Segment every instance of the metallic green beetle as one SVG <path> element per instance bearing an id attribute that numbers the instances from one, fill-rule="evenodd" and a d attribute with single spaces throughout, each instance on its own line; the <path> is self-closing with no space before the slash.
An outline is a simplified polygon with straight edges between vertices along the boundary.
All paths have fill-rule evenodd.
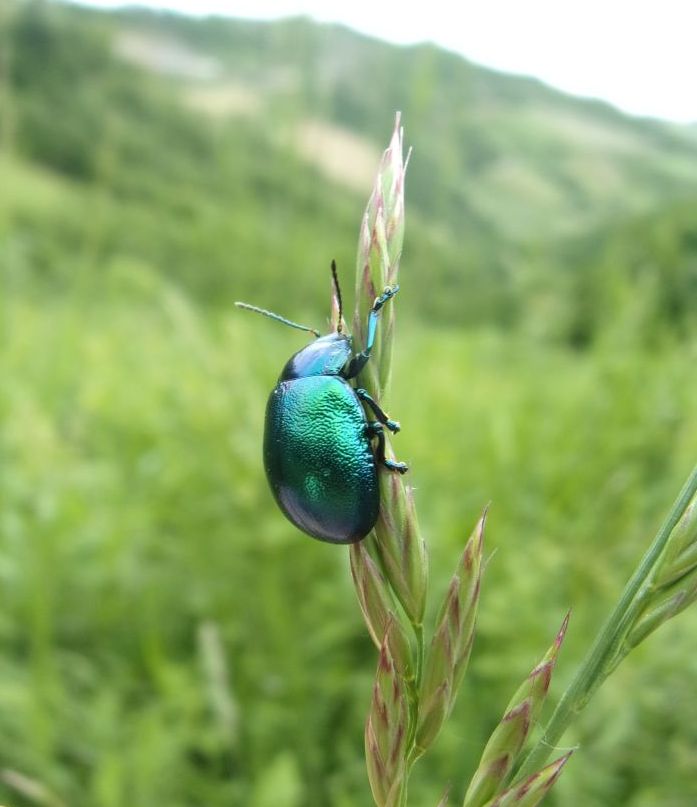
<path id="1" fill-rule="evenodd" d="M 387 287 L 375 301 L 369 313 L 366 346 L 362 352 L 354 354 L 351 335 L 342 333 L 341 298 L 335 265 L 332 261 L 332 271 L 339 309 L 337 330 L 322 337 L 317 331 L 260 308 L 243 303 L 237 305 L 314 334 L 318 338 L 289 358 L 267 403 L 264 440 L 264 464 L 269 485 L 279 506 L 292 523 L 316 539 L 337 544 L 355 543 L 367 535 L 377 520 L 379 509 L 378 462 L 401 474 L 407 471 L 406 464 L 386 459 L 383 426 L 395 434 L 400 428 L 399 423 L 390 419 L 366 390 L 353 388 L 348 380 L 356 378 L 369 359 L 374 344 L 380 309 L 399 291 L 399 286 Z M 377 420 L 368 421 L 361 401 L 370 408 Z M 372 448 L 372 439 L 377 439 L 377 451 Z"/>

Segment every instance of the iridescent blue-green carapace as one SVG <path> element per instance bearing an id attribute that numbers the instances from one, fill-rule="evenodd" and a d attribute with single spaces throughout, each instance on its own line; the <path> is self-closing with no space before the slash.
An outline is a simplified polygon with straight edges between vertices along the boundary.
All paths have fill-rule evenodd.
<path id="1" fill-rule="evenodd" d="M 319 540 L 342 544 L 358 542 L 374 527 L 379 511 L 378 463 L 403 474 L 407 465 L 386 459 L 383 426 L 394 432 L 399 431 L 399 424 L 389 418 L 365 390 L 354 388 L 348 381 L 355 378 L 368 361 L 374 342 L 380 309 L 397 293 L 399 287 L 387 288 L 375 301 L 369 313 L 366 346 L 362 352 L 354 354 L 351 337 L 341 332 L 341 299 L 335 265 L 332 261 L 332 269 L 339 308 L 337 331 L 321 337 L 318 332 L 261 309 L 241 303 L 236 304 L 316 335 L 315 340 L 291 357 L 283 369 L 267 404 L 264 440 L 264 464 L 270 487 L 279 506 L 293 524 Z M 369 407 L 376 420 L 368 420 L 362 403 Z M 373 449 L 372 439 L 377 439 L 377 449 Z"/>

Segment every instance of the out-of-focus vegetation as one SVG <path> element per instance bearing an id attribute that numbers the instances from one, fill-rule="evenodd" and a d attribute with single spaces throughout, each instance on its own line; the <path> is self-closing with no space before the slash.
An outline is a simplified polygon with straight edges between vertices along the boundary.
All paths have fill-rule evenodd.
<path id="1" fill-rule="evenodd" d="M 401 108 L 414 153 L 408 175 L 407 222 L 391 410 L 402 422 L 399 456 L 409 461 L 434 572 L 433 607 L 480 509 L 492 499 L 488 547 L 497 551 L 487 570 L 471 671 L 448 729 L 412 779 L 413 804 L 435 804 L 447 780 L 457 797 L 510 693 L 549 641 L 568 606 L 575 612 L 556 678 L 561 688 L 697 456 L 697 140 L 691 130 L 627 118 L 600 104 L 565 97 L 534 82 L 491 73 L 431 47 L 400 49 L 303 20 L 265 24 L 194 20 L 135 12 L 107 15 L 55 4 L 7 1 L 0 8 L 0 255 L 2 344 L 0 510 L 0 800 L 14 807 L 33 804 L 293 807 L 366 805 L 370 799 L 362 755 L 362 732 L 375 658 L 355 604 L 344 551 L 306 539 L 283 520 L 266 488 L 260 456 L 264 404 L 280 366 L 305 337 L 230 308 L 242 298 L 321 326 L 328 312 L 328 263 L 335 256 L 349 287 L 359 218 L 394 109 Z M 693 805 L 697 732 L 695 615 L 689 612 L 654 637 L 609 681 L 569 741 L 583 744 L 558 786 L 557 804 Z"/>

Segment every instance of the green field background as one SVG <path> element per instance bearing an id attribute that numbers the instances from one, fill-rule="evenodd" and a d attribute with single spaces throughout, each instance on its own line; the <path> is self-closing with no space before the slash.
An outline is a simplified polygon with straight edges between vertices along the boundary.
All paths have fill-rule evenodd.
<path id="1" fill-rule="evenodd" d="M 289 131 L 311 113 L 370 140 L 376 156 L 388 141 L 396 106 L 403 108 L 406 143 L 416 143 L 406 189 L 407 219 L 389 412 L 403 424 L 394 449 L 407 462 L 431 562 L 431 619 L 473 524 L 490 501 L 480 621 L 470 667 L 452 719 L 412 776 L 411 804 L 435 805 L 448 782 L 456 805 L 485 742 L 513 691 L 548 646 L 569 607 L 573 615 L 551 693 L 558 697 L 697 457 L 697 168 L 697 138 L 529 86 L 499 74 L 472 73 L 499 126 L 489 140 L 479 105 L 450 123 L 450 142 L 423 110 L 455 90 L 453 58 L 369 43 L 383 63 L 384 89 L 346 85 L 330 101 L 290 90 L 257 114 L 211 120 L 181 103 L 182 79 L 155 75 L 113 57 L 110 43 L 120 30 L 176 33 L 205 53 L 239 57 L 238 81 L 284 55 L 289 33 L 269 25 L 279 49 L 241 48 L 243 31 L 144 15 L 105 16 L 53 3 L 10 3 L 2 13 L 0 136 L 0 801 L 10 807 L 41 805 L 88 807 L 362 807 L 371 803 L 363 759 L 363 731 L 376 660 L 352 590 L 346 550 L 310 540 L 284 520 L 267 489 L 260 457 L 265 401 L 284 362 L 307 338 L 232 307 L 241 298 L 324 329 L 329 311 L 329 261 L 336 257 L 345 287 L 352 288 L 358 226 L 371 185 L 349 187 L 296 149 Z M 680 807 L 697 804 L 697 612 L 687 612 L 650 639 L 621 666 L 563 742 L 580 747 L 548 801 L 550 805 Z M 562 180 L 535 92 L 549 108 L 653 144 L 620 160 L 612 189 L 586 171 L 592 156 L 581 135 L 566 143 L 579 175 Z M 558 197 L 524 186 L 519 200 L 477 167 L 477 142 L 518 159 L 515 183 L 530 175 L 529 153 Z M 339 33 L 298 22 L 311 43 Z"/>

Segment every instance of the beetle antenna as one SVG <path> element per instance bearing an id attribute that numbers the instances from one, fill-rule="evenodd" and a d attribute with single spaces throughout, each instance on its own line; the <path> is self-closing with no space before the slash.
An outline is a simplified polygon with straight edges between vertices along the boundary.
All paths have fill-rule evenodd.
<path id="1" fill-rule="evenodd" d="M 314 334 L 318 339 L 320 336 L 320 332 L 313 328 L 297 323 L 265 309 L 242 302 L 236 301 L 235 305 L 240 308 L 261 314 L 272 319 L 294 328 Z"/>
<path id="2" fill-rule="evenodd" d="M 331 263 L 331 267 L 333 283 L 335 290 L 338 307 L 337 333 L 342 333 L 343 306 L 341 292 L 337 272 L 336 261 L 333 259 Z"/>

